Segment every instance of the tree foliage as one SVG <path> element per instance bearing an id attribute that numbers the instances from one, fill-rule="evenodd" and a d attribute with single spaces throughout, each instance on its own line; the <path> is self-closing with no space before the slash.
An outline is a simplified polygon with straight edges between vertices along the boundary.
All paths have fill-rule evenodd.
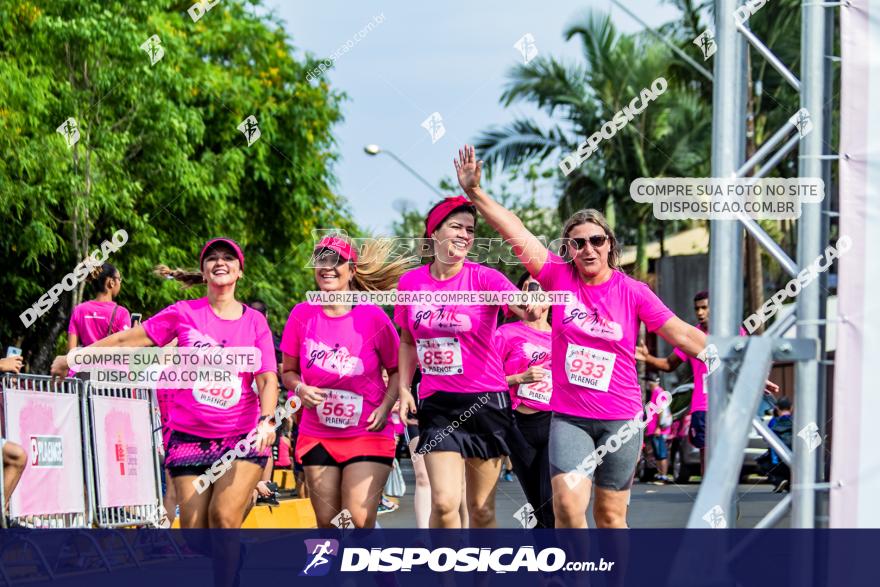
<path id="1" fill-rule="evenodd" d="M 176 284 L 164 283 L 150 273 L 156 263 L 194 268 L 200 247 L 208 237 L 227 234 L 246 248 L 245 277 L 236 295 L 242 299 L 258 297 L 268 302 L 276 328 L 313 278 L 305 269 L 313 227 L 338 226 L 355 232 L 344 201 L 334 193 L 332 165 L 336 157 L 331 129 L 341 118 L 339 103 L 345 97 L 322 82 L 308 84 L 305 74 L 317 64 L 313 58 L 294 59 L 292 42 L 278 21 L 254 2 L 224 1 L 193 22 L 186 10 L 192 2 L 160 0 L 1 0 L 0 5 L 0 149 L 0 213 L 4 227 L 0 247 L 11 269 L 0 274 L 0 287 L 4 292 L 0 338 L 32 353 L 32 369 L 44 368 L 82 288 L 66 295 L 28 330 L 18 316 L 101 242 L 123 227 L 130 241 L 109 260 L 121 269 L 124 281 L 119 303 L 148 315 L 178 299 L 203 295 L 203 288 L 183 293 Z M 246 117 L 255 115 L 262 136 L 249 146 L 238 126 Z M 73 116 L 81 137 L 71 148 L 55 128 Z M 153 65 L 142 45 L 155 34 L 165 55 Z"/>

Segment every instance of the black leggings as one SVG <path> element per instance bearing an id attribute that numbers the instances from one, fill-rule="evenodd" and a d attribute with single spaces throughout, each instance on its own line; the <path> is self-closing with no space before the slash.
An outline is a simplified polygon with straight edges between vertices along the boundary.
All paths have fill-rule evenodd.
<path id="1" fill-rule="evenodd" d="M 516 425 L 533 451 L 533 457 L 528 461 L 517 451 L 512 451 L 510 457 L 515 472 L 528 501 L 534 509 L 538 528 L 554 528 L 555 524 L 553 509 L 549 454 L 549 435 L 552 413 L 548 411 L 526 414 L 516 411 L 514 415 Z"/>

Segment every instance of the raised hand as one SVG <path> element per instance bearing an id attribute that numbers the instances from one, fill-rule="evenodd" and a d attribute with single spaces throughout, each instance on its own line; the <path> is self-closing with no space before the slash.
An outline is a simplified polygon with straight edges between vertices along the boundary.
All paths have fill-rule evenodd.
<path id="1" fill-rule="evenodd" d="M 454 159 L 454 165 L 456 170 L 459 183 L 462 188 L 465 192 L 469 192 L 480 187 L 480 183 L 483 161 L 476 159 L 474 147 L 470 145 L 465 145 L 459 152 L 458 158 Z"/>

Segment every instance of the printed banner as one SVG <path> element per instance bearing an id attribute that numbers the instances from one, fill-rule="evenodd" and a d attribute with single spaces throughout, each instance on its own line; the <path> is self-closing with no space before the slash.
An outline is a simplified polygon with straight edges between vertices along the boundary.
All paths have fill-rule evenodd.
<path id="1" fill-rule="evenodd" d="M 7 439 L 20 444 L 27 454 L 28 462 L 17 487 L 10 500 L 10 515 L 14 517 L 33 515 L 72 513 L 85 513 L 85 505 L 81 424 L 78 395 L 25 391 L 6 389 L 3 395 L 7 426 Z"/>
<path id="2" fill-rule="evenodd" d="M 155 481 L 150 411 L 148 403 L 142 400 L 96 396 L 91 398 L 93 415 L 98 506 L 103 507 L 112 507 L 156 504 L 158 500 Z"/>

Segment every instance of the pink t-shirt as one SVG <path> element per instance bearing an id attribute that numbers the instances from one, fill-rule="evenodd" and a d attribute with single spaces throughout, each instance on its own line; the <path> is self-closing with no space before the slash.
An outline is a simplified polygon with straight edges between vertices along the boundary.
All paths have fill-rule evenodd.
<path id="1" fill-rule="evenodd" d="M 108 336 L 108 325 L 116 307 L 116 311 L 110 334 L 116 333 L 129 328 L 131 321 L 129 310 L 113 301 L 87 301 L 76 306 L 71 314 L 68 332 L 78 335 L 78 346 L 88 346 L 99 340 Z"/>
<path id="2" fill-rule="evenodd" d="M 425 399 L 437 391 L 460 393 L 480 393 L 506 390 L 507 386 L 500 355 L 494 342 L 499 306 L 493 305 L 404 305 L 395 307 L 394 320 L 401 328 L 409 331 L 415 341 L 422 377 L 419 387 L 419 398 Z M 466 260 L 459 273 L 453 277 L 442 281 L 434 279 L 427 264 L 409 271 L 400 278 L 398 291 L 480 291 L 519 292 L 516 286 L 497 270 Z"/>
<path id="3" fill-rule="evenodd" d="M 527 384 L 509 386 L 512 408 L 515 409 L 521 404 L 539 411 L 549 411 L 552 392 L 551 351 L 551 331 L 543 331 L 530 327 L 521 321 L 502 325 L 497 332 L 496 339 L 506 376 L 522 373 L 533 366 L 542 366 L 548 371 L 543 380 Z"/>
<path id="4" fill-rule="evenodd" d="M 142 324 L 146 333 L 157 346 L 164 346 L 177 337 L 179 347 L 252 347 L 260 350 L 260 364 L 255 373 L 239 372 L 240 385 L 235 385 L 235 393 L 225 406 L 217 405 L 205 390 L 189 388 L 175 390 L 169 416 L 168 426 L 174 430 L 207 438 L 221 438 L 248 433 L 254 429 L 260 414 L 259 398 L 252 384 L 256 374 L 277 371 L 272 334 L 265 317 L 260 313 L 242 304 L 244 311 L 239 319 L 229 320 L 218 317 L 211 308 L 208 299 L 204 298 L 180 301 L 164 309 Z"/>
<path id="5" fill-rule="evenodd" d="M 657 428 L 659 424 L 661 411 L 658 400 L 660 394 L 664 392 L 663 388 L 658 385 L 653 390 L 651 394 L 650 402 L 654 404 L 658 408 L 656 412 L 649 421 L 646 427 L 645 434 L 648 436 L 658 433 L 664 435 L 669 436 L 671 431 L 671 426 L 664 428 L 662 428 L 657 432 Z"/>
<path id="6" fill-rule="evenodd" d="M 393 437 L 390 415 L 386 426 L 381 433 L 366 432 L 367 419 L 385 398 L 386 386 L 382 377 L 382 366 L 387 370 L 396 369 L 398 362 L 399 337 L 391 321 L 379 306 L 367 304 L 354 306 L 351 311 L 341 316 L 333 317 L 327 315 L 321 306 L 301 303 L 293 308 L 284 329 L 280 346 L 284 353 L 298 360 L 300 374 L 305 384 L 321 388 L 329 393 L 324 402 L 315 408 L 304 408 L 300 428 L 301 434 L 323 438 L 346 438 L 374 434 Z"/>
<path id="7" fill-rule="evenodd" d="M 603 420 L 630 419 L 642 410 L 641 391 L 636 370 L 635 349 L 641 320 L 650 331 L 655 331 L 674 315 L 650 289 L 647 285 L 615 270 L 611 278 L 603 284 L 591 286 L 585 283 L 574 265 L 549 252 L 547 261 L 536 278 L 545 291 L 569 291 L 574 293 L 572 302 L 554 309 L 552 316 L 553 343 L 552 348 L 553 393 L 550 410 L 573 416 Z"/>
<path id="8" fill-rule="evenodd" d="M 706 378 L 708 374 L 707 364 L 698 358 L 689 356 L 680 349 L 675 348 L 674 352 L 681 360 L 690 362 L 693 375 L 693 381 L 694 385 L 690 409 L 691 414 L 697 411 L 708 411 L 708 390 L 706 384 Z M 740 326 L 739 332 L 739 336 L 746 336 L 747 332 Z M 697 324 L 697 328 L 706 332 L 702 325 Z"/>

